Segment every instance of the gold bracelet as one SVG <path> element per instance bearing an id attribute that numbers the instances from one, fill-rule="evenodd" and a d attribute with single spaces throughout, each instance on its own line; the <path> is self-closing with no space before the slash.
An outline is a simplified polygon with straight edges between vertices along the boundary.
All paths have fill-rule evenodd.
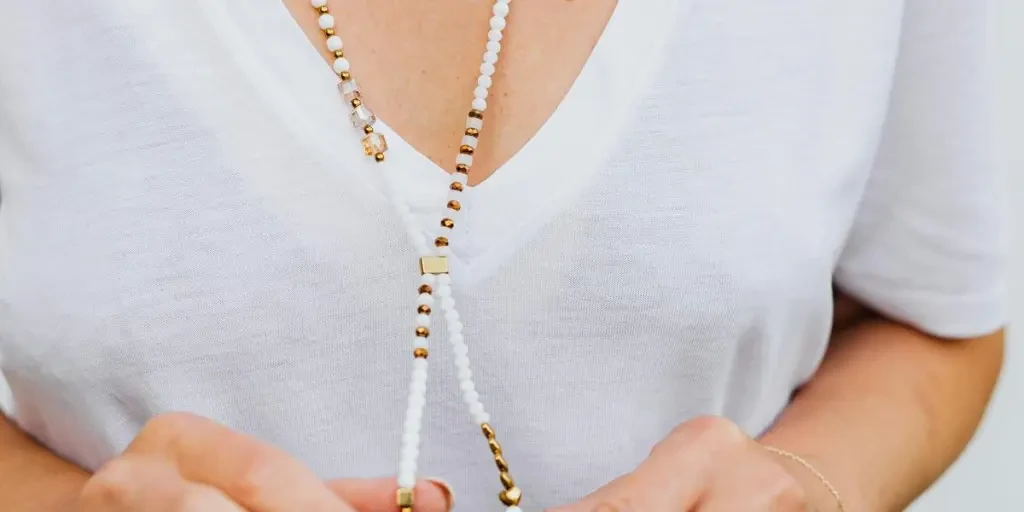
<path id="1" fill-rule="evenodd" d="M 837 502 L 838 512 L 845 512 L 844 503 L 837 489 L 811 464 L 802 458 L 790 452 L 773 447 L 764 445 L 764 448 L 770 452 L 789 459 L 801 465 L 819 479 L 819 480 Z"/>

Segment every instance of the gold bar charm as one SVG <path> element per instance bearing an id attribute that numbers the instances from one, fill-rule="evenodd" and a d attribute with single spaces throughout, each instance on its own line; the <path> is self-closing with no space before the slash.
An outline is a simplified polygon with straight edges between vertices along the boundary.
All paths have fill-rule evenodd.
<path id="1" fill-rule="evenodd" d="M 449 273 L 447 257 L 443 256 L 426 256 L 420 258 L 420 266 L 421 274 L 445 274 Z"/>

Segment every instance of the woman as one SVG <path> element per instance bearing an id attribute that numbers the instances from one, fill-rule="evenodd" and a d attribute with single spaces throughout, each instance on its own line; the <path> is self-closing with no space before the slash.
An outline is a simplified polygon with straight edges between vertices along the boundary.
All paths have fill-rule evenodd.
<path id="1" fill-rule="evenodd" d="M 155 2 L 55 0 L 45 6 L 10 1 L 1 6 L 0 173 L 3 263 L 0 327 L 3 371 L 15 399 L 0 438 L 0 503 L 15 511 L 425 511 L 456 510 L 658 511 L 888 511 L 903 509 L 957 457 L 979 421 L 1001 365 L 1003 315 L 998 190 L 985 147 L 984 2 L 871 0 L 853 3 L 672 0 L 463 2 L 249 0 Z"/>

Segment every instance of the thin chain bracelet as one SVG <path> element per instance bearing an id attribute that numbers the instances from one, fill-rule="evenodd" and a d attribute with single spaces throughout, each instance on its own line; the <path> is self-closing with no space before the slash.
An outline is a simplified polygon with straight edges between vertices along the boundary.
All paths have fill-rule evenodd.
<path id="1" fill-rule="evenodd" d="M 818 479 L 833 497 L 836 500 L 838 512 L 845 512 L 844 503 L 838 491 L 828 480 L 824 475 L 817 470 L 814 466 L 804 459 L 790 452 L 776 448 L 771 446 L 763 445 L 766 450 L 777 455 L 784 457 L 801 465 Z"/>

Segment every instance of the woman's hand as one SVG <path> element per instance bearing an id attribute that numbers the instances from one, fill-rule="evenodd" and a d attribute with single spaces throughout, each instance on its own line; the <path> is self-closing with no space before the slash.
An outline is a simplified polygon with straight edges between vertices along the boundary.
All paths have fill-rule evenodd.
<path id="1" fill-rule="evenodd" d="M 307 468 L 283 451 L 200 417 L 187 414 L 173 413 L 159 416 L 148 423 L 122 455 L 102 467 L 85 485 L 76 504 L 75 512 L 361 512 L 395 509 L 395 480 L 335 480 L 328 486 Z M 448 507 L 445 496 L 438 487 L 425 482 L 416 488 L 417 510 L 429 512 L 445 512 Z"/>
<path id="2" fill-rule="evenodd" d="M 777 456 L 749 437 L 737 426 L 726 419 L 707 417 L 692 420 L 679 426 L 664 440 L 656 446 L 647 460 L 633 472 L 614 481 L 575 504 L 554 509 L 549 512 L 786 512 L 833 511 L 836 504 L 822 504 L 817 508 L 807 499 L 807 493 L 796 476 L 786 470 Z"/>

